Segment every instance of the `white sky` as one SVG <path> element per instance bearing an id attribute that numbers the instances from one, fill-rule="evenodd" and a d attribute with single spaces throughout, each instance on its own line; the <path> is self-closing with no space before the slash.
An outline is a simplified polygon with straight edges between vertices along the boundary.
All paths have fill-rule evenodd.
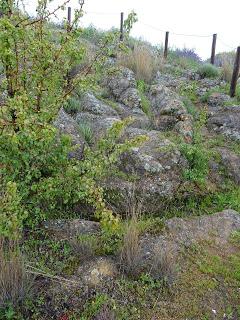
<path id="1" fill-rule="evenodd" d="M 220 0 L 147 0 L 85 0 L 84 10 L 86 13 L 82 20 L 82 25 L 87 26 L 90 24 L 102 29 L 110 29 L 112 26 L 119 27 L 120 21 L 120 12 L 123 11 L 126 17 L 129 12 L 133 10 L 138 14 L 138 21 L 134 26 L 130 35 L 140 37 L 154 44 L 159 44 L 163 43 L 165 34 L 159 30 L 170 31 L 169 42 L 169 46 L 182 48 L 184 47 L 196 49 L 196 52 L 203 58 L 209 58 L 211 51 L 212 33 L 218 33 L 217 48 L 217 52 L 228 51 L 240 45 L 239 16 L 240 18 L 240 0 L 230 0 L 226 1 Z M 34 15 L 37 0 L 25 0 L 27 11 Z M 171 34 L 171 32 L 181 34 L 208 35 L 211 37 L 199 37 L 179 36 Z M 74 9 L 79 7 L 78 0 L 71 0 L 69 5 Z M 53 8 L 62 3 L 62 0 L 55 0 L 50 4 Z M 59 13 L 59 20 L 68 12 Z"/>

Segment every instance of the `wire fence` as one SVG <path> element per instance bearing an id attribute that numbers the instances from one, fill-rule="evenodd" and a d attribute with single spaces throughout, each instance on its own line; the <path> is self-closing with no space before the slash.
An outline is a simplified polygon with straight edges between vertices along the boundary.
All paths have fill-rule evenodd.
<path id="1" fill-rule="evenodd" d="M 210 49 L 212 44 L 211 39 L 213 39 L 213 34 L 200 34 L 192 33 L 176 32 L 168 28 L 160 27 L 147 23 L 139 19 L 135 24 L 134 29 L 143 30 L 147 28 L 152 30 L 159 34 L 164 34 L 169 33 L 169 43 L 171 47 L 186 47 L 186 45 L 198 51 L 198 45 L 201 50 L 203 47 L 207 48 L 207 42 L 200 42 L 201 38 L 204 40 L 208 41 Z M 109 24 L 109 29 L 114 26 L 115 27 L 119 27 L 119 22 L 120 12 L 105 12 L 89 11 L 85 11 L 84 14 L 84 19 L 90 24 L 94 20 L 94 16 L 104 16 L 108 17 L 107 21 L 103 19 L 103 25 Z M 218 33 L 217 38 L 216 48 L 218 52 L 227 51 L 231 50 L 236 52 L 237 46 L 229 45 L 227 41 L 220 36 L 220 38 Z M 148 37 L 142 37 L 147 41 L 156 43 L 157 41 L 153 41 L 152 42 L 153 38 L 157 38 L 157 34 L 148 34 Z M 158 38 L 160 39 L 159 44 L 164 42 L 163 36 L 159 35 Z M 134 34 L 138 34 L 141 38 L 141 32 L 137 32 Z M 198 42 L 194 42 L 192 38 L 198 39 Z M 191 41 L 187 40 L 187 38 L 191 38 Z M 178 38 L 175 37 L 182 37 L 182 39 Z M 91 21 L 91 15 L 93 18 Z M 209 49 L 209 53 L 211 52 Z M 112 17 L 112 19 L 109 18 Z"/>
<path id="2" fill-rule="evenodd" d="M 209 53 L 211 52 L 210 59 L 211 64 L 215 65 L 215 60 L 216 50 L 217 44 L 221 44 L 221 47 L 232 51 L 236 51 L 236 55 L 234 64 L 233 68 L 233 72 L 230 91 L 231 96 L 234 96 L 235 94 L 237 84 L 237 80 L 239 76 L 240 66 L 240 46 L 236 47 L 230 45 L 216 33 L 212 34 L 192 34 L 177 32 L 175 32 L 172 30 L 157 27 L 140 20 L 141 21 L 137 21 L 137 25 L 141 25 L 145 28 L 149 28 L 154 31 L 158 33 L 165 34 L 164 49 L 164 58 L 167 58 L 169 46 L 169 37 L 171 37 L 170 44 L 171 42 L 172 48 L 175 45 L 173 37 L 196 38 L 199 44 L 201 38 L 202 39 L 208 42 L 211 47 L 211 51 L 209 48 Z M 85 16 L 95 15 L 102 16 L 110 16 L 114 17 L 114 22 L 120 15 L 120 41 L 124 40 L 124 14 L 122 11 L 119 15 L 119 12 L 96 12 L 86 11 Z M 68 11 L 68 19 L 69 25 L 71 22 L 71 9 L 69 6 Z"/>

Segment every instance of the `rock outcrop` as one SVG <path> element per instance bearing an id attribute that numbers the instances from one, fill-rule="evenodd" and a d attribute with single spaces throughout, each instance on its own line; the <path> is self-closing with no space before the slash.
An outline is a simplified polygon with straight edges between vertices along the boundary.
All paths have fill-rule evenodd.
<path id="1" fill-rule="evenodd" d="M 217 151 L 219 151 L 223 165 L 225 166 L 226 171 L 228 175 L 236 184 L 240 185 L 240 155 L 233 152 L 225 148 L 221 148 Z"/>
<path id="2" fill-rule="evenodd" d="M 182 262 L 181 260 L 181 255 L 185 248 L 189 248 L 193 245 L 203 242 L 209 241 L 222 248 L 228 243 L 233 232 L 240 230 L 240 214 L 233 210 L 227 210 L 211 215 L 181 219 L 183 218 L 173 218 L 165 222 L 165 230 L 162 235 L 156 236 L 149 236 L 147 235 L 141 239 L 141 257 L 139 267 L 139 269 L 151 270 L 152 274 L 157 277 L 161 275 L 161 268 L 169 268 L 164 270 L 166 273 L 165 275 L 170 277 L 169 282 L 174 281 L 173 278 L 177 276 L 177 271 L 179 267 L 178 263 Z"/>
<path id="3" fill-rule="evenodd" d="M 185 137 L 190 139 L 192 136 L 192 117 L 188 113 L 180 97 L 176 93 L 165 86 L 161 84 L 156 84 L 158 85 L 154 85 L 150 88 L 149 97 L 152 108 L 151 110 L 153 114 L 153 125 L 156 130 L 161 130 L 165 131 L 175 129 L 181 133 Z"/>
<path id="4" fill-rule="evenodd" d="M 227 106 L 223 107 L 209 107 L 209 114 L 208 127 L 218 133 L 220 133 L 233 140 L 235 140 L 240 141 L 240 106 Z"/>
<path id="5" fill-rule="evenodd" d="M 109 90 L 110 92 L 116 100 L 118 102 L 123 103 L 123 104 L 132 108 L 140 108 L 141 106 L 141 99 L 136 88 L 136 82 L 134 74 L 131 70 L 127 69 L 128 68 L 119 67 L 118 71 L 113 74 L 106 79 L 105 78 L 104 84 Z"/>
<path id="6" fill-rule="evenodd" d="M 126 210 L 126 198 L 134 188 L 144 206 L 143 210 L 154 212 L 158 211 L 161 207 L 161 199 L 165 198 L 169 199 L 173 198 L 182 182 L 182 170 L 188 166 L 187 162 L 173 143 L 166 139 L 162 138 L 159 132 L 154 130 L 150 131 L 134 128 L 130 128 L 126 130 L 124 138 L 131 139 L 141 135 L 147 136 L 147 141 L 137 148 L 133 148 L 130 152 L 121 155 L 119 162 L 119 167 L 128 179 L 120 178 L 110 178 L 106 183 L 106 189 L 118 194 L 118 203 L 114 197 L 113 205 L 116 206 L 123 211 Z"/>

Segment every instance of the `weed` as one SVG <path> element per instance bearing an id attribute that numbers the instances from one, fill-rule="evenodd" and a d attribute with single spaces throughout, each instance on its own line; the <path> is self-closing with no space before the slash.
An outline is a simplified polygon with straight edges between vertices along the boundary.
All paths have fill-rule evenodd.
<path id="1" fill-rule="evenodd" d="M 85 122 L 80 122 L 79 125 L 79 132 L 81 133 L 85 140 L 88 144 L 88 145 L 92 145 L 94 140 L 93 132 L 89 124 Z"/>
<path id="2" fill-rule="evenodd" d="M 141 106 L 144 113 L 145 113 L 150 119 L 152 115 L 151 112 L 151 106 L 150 102 L 146 96 L 146 94 L 147 86 L 143 80 L 137 80 L 137 86 L 138 90 L 141 100 Z"/>
<path id="3" fill-rule="evenodd" d="M 196 92 L 198 87 L 197 82 L 193 81 L 190 82 L 192 83 L 185 83 L 181 84 L 180 88 L 179 89 L 179 94 L 183 96 L 188 98 L 192 103 L 196 103 L 198 100 Z"/>
<path id="4" fill-rule="evenodd" d="M 90 258 L 94 256 L 97 250 L 98 246 L 98 241 L 97 236 L 90 234 L 81 234 L 83 235 L 79 235 L 77 238 L 71 239 L 70 243 L 73 250 L 76 254 L 85 259 L 86 259 Z"/>
<path id="5" fill-rule="evenodd" d="M 185 97 L 184 96 L 182 100 L 185 107 L 188 113 L 193 116 L 194 119 L 196 119 L 198 115 L 198 112 L 195 106 L 189 98 Z"/>
<path id="6" fill-rule="evenodd" d="M 72 115 L 74 115 L 78 112 L 80 111 L 81 105 L 79 99 L 77 99 L 77 98 L 73 96 L 69 98 L 64 107 L 64 110 L 68 113 Z"/>
<path id="7" fill-rule="evenodd" d="M 199 114 L 199 120 L 196 122 L 193 135 L 193 139 L 192 144 L 184 143 L 180 144 L 180 150 L 187 160 L 189 164 L 189 168 L 184 171 L 184 177 L 188 180 L 196 182 L 203 184 L 205 183 L 205 179 L 208 173 L 209 169 L 209 165 L 208 165 L 211 153 L 206 149 L 203 143 L 203 140 L 201 132 L 202 127 L 206 121 L 206 114 L 207 113 L 203 112 Z"/>
<path id="8" fill-rule="evenodd" d="M 129 275 L 134 276 L 138 275 L 139 268 L 138 268 L 140 260 L 140 247 L 139 238 L 140 234 L 138 225 L 138 221 L 141 215 L 142 209 L 142 202 L 138 198 L 136 192 L 136 186 L 134 183 L 133 188 L 129 190 L 126 198 L 127 210 L 126 214 L 129 220 L 125 228 L 125 232 L 123 238 L 123 245 L 121 251 L 120 258 L 122 267 Z"/>
<path id="9" fill-rule="evenodd" d="M 87 320 L 91 319 L 99 314 L 101 311 L 103 307 L 108 301 L 108 296 L 104 294 L 97 294 L 95 298 L 96 299 L 94 299 L 86 304 L 84 308 L 84 310 L 81 314 L 81 317 L 78 319 L 81 320 Z"/>

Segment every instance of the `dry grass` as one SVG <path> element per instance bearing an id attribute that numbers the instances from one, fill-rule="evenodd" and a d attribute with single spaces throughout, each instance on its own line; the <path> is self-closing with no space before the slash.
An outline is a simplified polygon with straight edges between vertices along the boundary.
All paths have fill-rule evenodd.
<path id="1" fill-rule="evenodd" d="M 126 200 L 127 204 L 127 213 L 128 221 L 125 232 L 123 240 L 123 244 L 120 257 L 121 259 L 121 265 L 125 272 L 130 275 L 134 276 L 138 274 L 140 258 L 140 245 L 139 240 L 140 234 L 138 222 L 142 209 L 142 204 L 137 198 L 135 190 L 135 187 L 132 188 L 134 189 L 129 192 Z"/>
<path id="2" fill-rule="evenodd" d="M 175 281 L 176 277 L 177 271 L 176 259 L 169 248 L 167 248 L 161 247 L 156 250 L 153 263 L 153 267 L 152 271 L 157 278 L 164 280 L 165 284 L 169 286 L 173 285 Z"/>
<path id="3" fill-rule="evenodd" d="M 231 82 L 233 69 L 233 65 L 226 60 L 227 61 L 223 61 L 222 66 L 222 76 L 225 81 L 230 82 Z"/>
<path id="4" fill-rule="evenodd" d="M 163 62 L 161 61 L 162 57 L 157 57 L 156 53 L 152 53 L 154 52 L 146 45 L 137 44 L 134 47 L 130 52 L 122 54 L 118 57 L 118 64 L 122 66 L 126 67 L 130 69 L 135 73 L 137 81 L 138 80 L 143 80 L 149 83 L 152 79 L 157 70 L 161 68 L 160 67 Z"/>
<path id="5" fill-rule="evenodd" d="M 0 307 L 4 307 L 8 304 L 16 305 L 25 298 L 30 289 L 31 285 L 30 277 L 27 274 L 24 265 L 22 257 L 18 249 L 18 244 L 14 241 L 7 241 L 0 238 Z"/>
<path id="6" fill-rule="evenodd" d="M 230 82 L 232 77 L 233 67 L 235 59 L 235 52 L 225 52 L 218 54 L 216 57 L 216 62 L 217 66 L 221 67 L 222 71 L 222 77 L 225 81 Z"/>

